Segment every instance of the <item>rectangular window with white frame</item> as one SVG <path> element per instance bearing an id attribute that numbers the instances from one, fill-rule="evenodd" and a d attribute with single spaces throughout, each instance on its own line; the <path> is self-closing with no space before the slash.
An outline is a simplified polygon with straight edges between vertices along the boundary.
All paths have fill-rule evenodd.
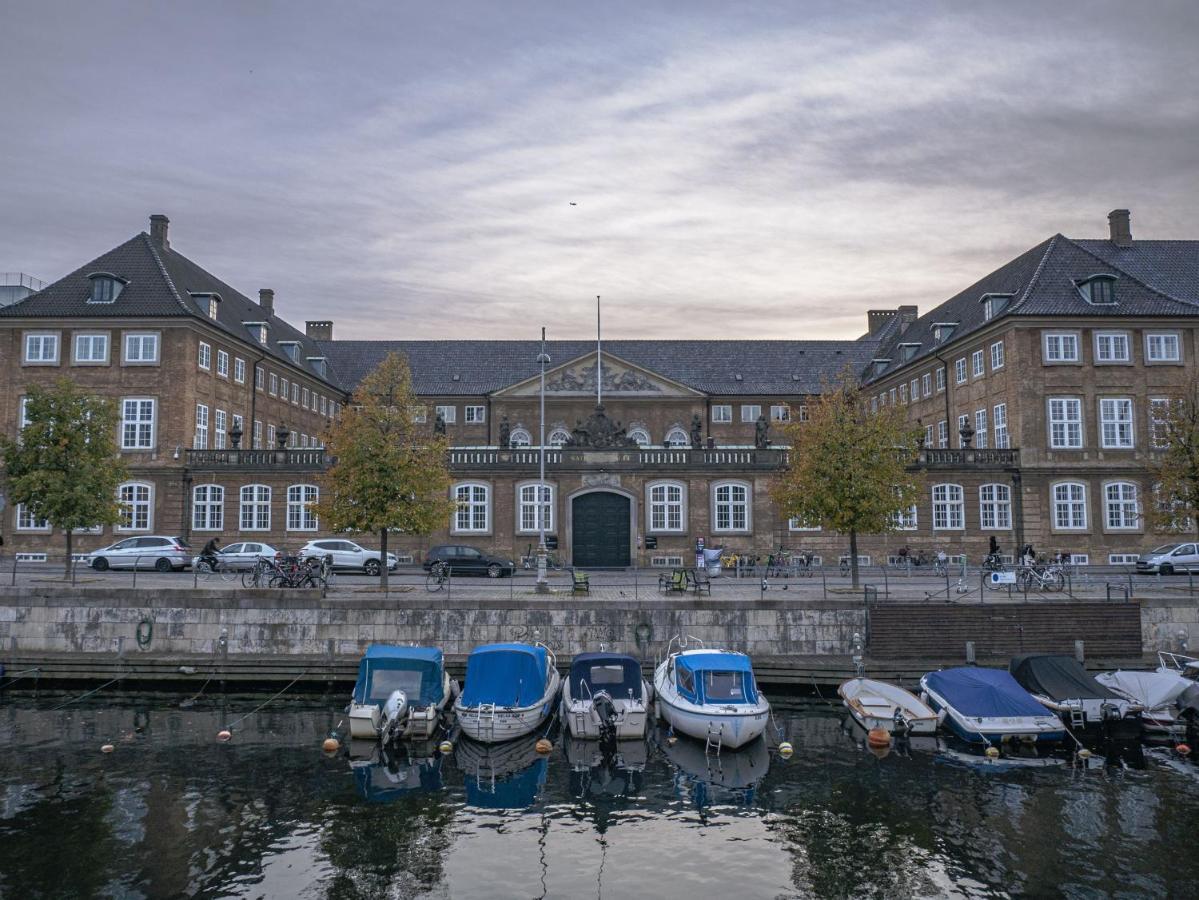
<path id="1" fill-rule="evenodd" d="M 754 404 L 742 404 L 740 407 L 740 419 L 742 423 L 756 423 L 761 414 L 761 406 Z"/>
<path id="2" fill-rule="evenodd" d="M 682 532 L 686 521 L 684 487 L 679 483 L 656 483 L 649 486 L 648 493 L 649 531 L 656 533 L 671 532 Z"/>
<path id="3" fill-rule="evenodd" d="M 24 337 L 24 353 L 23 362 L 28 365 L 56 365 L 59 361 L 59 334 L 55 332 L 46 332 L 42 333 L 26 333 Z"/>
<path id="4" fill-rule="evenodd" d="M 274 396 L 278 395 L 279 379 L 277 373 L 270 373 L 269 380 L 269 389 L 268 391 L 269 395 Z"/>
<path id="5" fill-rule="evenodd" d="M 962 486 L 955 484 L 939 484 L 933 486 L 932 492 L 933 530 L 964 530 L 964 499 Z"/>
<path id="6" fill-rule="evenodd" d="M 196 404 L 196 411 L 194 441 L 193 447 L 200 450 L 207 449 L 208 445 L 209 413 L 209 409 L 207 405 L 203 404 Z"/>
<path id="7" fill-rule="evenodd" d="M 124 333 L 123 364 L 128 365 L 154 365 L 159 363 L 160 357 L 159 350 L 160 342 L 158 333 Z"/>
<path id="8" fill-rule="evenodd" d="M 1096 332 L 1094 337 L 1095 345 L 1095 360 L 1097 364 L 1114 364 L 1131 362 L 1130 344 L 1128 332 Z"/>
<path id="9" fill-rule="evenodd" d="M 924 373 L 921 378 L 922 388 L 922 393 L 924 398 L 928 398 L 932 396 L 932 374 L 931 373 Z"/>
<path id="10" fill-rule="evenodd" d="M 24 504 L 15 504 L 15 527 L 17 531 L 51 532 L 51 525 L 48 520 L 36 518 Z"/>
<path id="11" fill-rule="evenodd" d="M 808 407 L 806 404 L 799 404 L 797 411 L 797 418 L 799 422 L 807 422 L 809 418 Z"/>
<path id="12" fill-rule="evenodd" d="M 552 533 L 554 528 L 553 503 L 554 488 L 551 484 L 526 484 L 520 486 L 518 496 L 518 520 L 520 533 L 540 533 L 543 524 L 546 533 Z M 537 500 L 540 493 L 540 504 Z"/>
<path id="13" fill-rule="evenodd" d="M 310 392 L 308 387 L 302 387 L 301 394 L 301 406 L 307 409 L 310 404 L 309 400 Z"/>
<path id="14" fill-rule="evenodd" d="M 1134 443 L 1133 402 L 1128 398 L 1101 398 L 1099 402 L 1100 406 L 1101 446 L 1105 449 L 1133 449 Z"/>
<path id="15" fill-rule="evenodd" d="M 957 428 L 959 444 L 959 449 L 964 448 L 964 442 L 962 436 L 963 431 L 967 430 L 969 423 L 969 416 L 964 414 L 957 417 Z"/>
<path id="16" fill-rule="evenodd" d="M 1180 340 L 1178 332 L 1146 332 L 1145 337 L 1145 349 L 1146 361 L 1150 363 L 1176 363 L 1181 361 Z"/>
<path id="17" fill-rule="evenodd" d="M 155 448 L 156 426 L 156 400 L 152 398 L 122 398 L 121 450 L 151 450 Z"/>
<path id="18" fill-rule="evenodd" d="M 750 530 L 750 491 L 747 485 L 739 483 L 723 483 L 715 486 L 713 493 L 713 516 L 714 530 L 719 532 L 746 531 Z"/>
<path id="19" fill-rule="evenodd" d="M 229 378 L 229 353 L 223 350 L 217 350 L 217 367 L 216 372 L 219 377 Z"/>
<path id="20" fill-rule="evenodd" d="M 904 404 L 908 403 L 908 386 L 905 382 L 904 384 L 899 385 L 899 399 L 900 403 Z"/>
<path id="21" fill-rule="evenodd" d="M 271 527 L 271 489 L 268 485 L 255 484 L 242 486 L 240 490 L 239 527 L 240 531 L 269 531 Z"/>
<path id="22" fill-rule="evenodd" d="M 910 383 L 910 397 L 913 403 L 919 398 L 919 379 L 913 379 Z"/>
<path id="23" fill-rule="evenodd" d="M 413 424 L 427 424 L 427 407 L 420 405 L 411 407 L 411 416 Z M 321 412 L 325 415 L 325 399 L 322 395 L 322 407 Z"/>
<path id="24" fill-rule="evenodd" d="M 771 422 L 778 423 L 785 423 L 791 421 L 791 411 L 790 406 L 784 404 L 780 405 L 771 405 L 770 410 L 770 416 Z"/>
<path id="25" fill-rule="evenodd" d="M 913 504 L 908 507 L 902 509 L 892 516 L 892 521 L 893 525 L 897 530 L 906 531 L 913 531 L 918 529 L 918 513 L 916 504 Z M 897 496 L 900 492 L 898 486 L 895 490 Z"/>
<path id="26" fill-rule="evenodd" d="M 262 420 L 256 420 L 253 422 L 252 439 L 252 449 L 262 449 Z"/>
<path id="27" fill-rule="evenodd" d="M 1048 402 L 1049 418 L 1049 449 L 1081 449 L 1083 445 L 1081 402 L 1080 398 L 1050 398 Z"/>
<path id="28" fill-rule="evenodd" d="M 975 447 L 979 449 L 986 449 L 988 446 L 988 417 L 986 407 L 975 411 Z"/>
<path id="29" fill-rule="evenodd" d="M 227 420 L 226 419 L 226 411 L 221 409 L 215 409 L 213 415 L 213 447 L 218 450 L 225 449 Z"/>
<path id="30" fill-rule="evenodd" d="M 972 372 L 972 377 L 977 378 L 985 376 L 984 350 L 980 349 L 973 352 L 971 356 Z"/>
<path id="31" fill-rule="evenodd" d="M 234 358 L 233 379 L 235 383 L 244 384 L 246 375 L 246 361 L 241 358 Z"/>
<path id="32" fill-rule="evenodd" d="M 463 407 L 464 413 L 464 424 L 481 424 L 485 422 L 486 418 L 486 407 L 482 405 L 467 405 Z"/>
<path id="33" fill-rule="evenodd" d="M 1001 340 L 992 343 L 990 347 L 991 367 L 992 371 L 1003 368 L 1005 363 L 1004 342 Z"/>
<path id="34" fill-rule="evenodd" d="M 1006 407 L 1006 403 L 995 404 L 993 411 L 993 418 L 995 442 L 994 443 L 995 447 L 999 449 L 1010 449 L 1010 443 Z"/>
<path id="35" fill-rule="evenodd" d="M 265 370 L 261 367 L 256 365 L 254 371 L 255 389 L 261 391 L 265 389 Z"/>
<path id="36" fill-rule="evenodd" d="M 1108 555 L 1108 565 L 1135 565 L 1141 556 L 1137 553 L 1114 553 Z"/>
<path id="37" fill-rule="evenodd" d="M 222 486 L 214 484 L 203 484 L 194 486 L 192 507 L 193 515 L 193 530 L 200 531 L 223 531 L 224 490 Z"/>
<path id="38" fill-rule="evenodd" d="M 925 426 L 925 447 L 931 447 L 934 445 L 934 427 L 931 423 Z"/>
<path id="39" fill-rule="evenodd" d="M 733 422 L 732 406 L 728 404 L 718 404 L 711 407 L 711 422 L 718 424 L 725 424 Z"/>
<path id="40" fill-rule="evenodd" d="M 456 406 L 450 405 L 437 405 L 435 408 L 435 416 L 439 416 L 444 424 L 456 424 Z"/>
<path id="41" fill-rule="evenodd" d="M 107 364 L 109 359 L 109 335 L 105 333 L 76 333 L 74 337 L 74 355 L 73 362 L 78 365 L 88 365 Z"/>
<path id="42" fill-rule="evenodd" d="M 1156 449 L 1162 449 L 1168 446 L 1169 442 L 1170 416 L 1173 400 L 1159 397 L 1149 399 L 1149 430 L 1151 445 Z"/>
<path id="43" fill-rule="evenodd" d="M 276 445 L 276 426 L 268 423 L 267 428 L 267 449 L 275 449 Z"/>
<path id="44" fill-rule="evenodd" d="M 1138 487 L 1133 482 L 1111 482 L 1104 485 L 1105 523 L 1107 530 L 1138 530 L 1140 525 Z"/>
<path id="45" fill-rule="evenodd" d="M 792 532 L 818 532 L 822 531 L 822 527 L 819 523 L 814 525 L 804 519 L 793 517 L 788 519 L 788 529 Z"/>
<path id="46" fill-rule="evenodd" d="M 483 484 L 458 484 L 453 491 L 457 507 L 454 514 L 454 532 L 459 533 L 487 533 L 490 529 L 490 488 Z"/>
<path id="47" fill-rule="evenodd" d="M 944 367 L 940 367 L 935 371 L 936 389 L 937 392 L 944 392 L 946 388 L 946 370 Z"/>
<path id="48" fill-rule="evenodd" d="M 118 499 L 121 505 L 121 517 L 114 530 L 119 532 L 138 531 L 149 531 L 152 527 L 152 489 L 149 484 L 139 483 L 130 483 L 119 486 Z"/>
<path id="49" fill-rule="evenodd" d="M 212 350 L 210 345 L 205 342 L 200 342 L 198 350 L 198 367 L 202 370 L 209 371 L 211 368 L 211 362 Z"/>
<path id="50" fill-rule="evenodd" d="M 314 507 L 319 497 L 319 491 L 316 485 L 306 484 L 290 485 L 287 494 L 287 513 L 286 522 L 288 531 L 299 531 L 310 532 L 318 530 L 318 519 Z"/>
<path id="51" fill-rule="evenodd" d="M 937 428 L 938 437 L 937 439 L 938 447 L 942 449 L 947 449 L 949 445 L 948 424 L 947 420 L 939 420 Z"/>
<path id="52" fill-rule="evenodd" d="M 1047 364 L 1064 363 L 1076 363 L 1080 361 L 1078 332 L 1043 332 L 1043 362 Z"/>
<path id="53" fill-rule="evenodd" d="M 1059 530 L 1085 530 L 1087 526 L 1086 489 L 1085 484 L 1074 482 L 1063 482 L 1052 486 L 1054 529 Z"/>
<path id="54" fill-rule="evenodd" d="M 967 361 L 965 357 L 955 360 L 955 382 L 960 385 L 966 383 L 967 379 Z"/>
<path id="55" fill-rule="evenodd" d="M 980 526 L 982 530 L 1010 530 L 1012 526 L 1011 507 L 1011 489 L 1008 485 L 992 483 L 979 486 L 979 494 Z"/>

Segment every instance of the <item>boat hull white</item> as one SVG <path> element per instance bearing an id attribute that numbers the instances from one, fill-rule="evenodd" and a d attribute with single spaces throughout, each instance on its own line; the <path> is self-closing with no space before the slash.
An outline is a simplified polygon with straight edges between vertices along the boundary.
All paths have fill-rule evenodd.
<path id="1" fill-rule="evenodd" d="M 443 674 L 443 696 L 437 703 L 423 708 L 407 708 L 402 724 L 392 729 L 392 738 L 399 740 L 423 740 L 431 738 L 441 725 L 444 712 L 458 691 L 457 684 L 448 674 Z M 351 702 L 348 708 L 351 738 L 359 740 L 379 740 L 383 723 L 383 712 L 379 705 L 374 703 L 359 704 Z"/>
<path id="2" fill-rule="evenodd" d="M 457 721 L 463 733 L 473 740 L 483 743 L 500 743 L 529 735 L 553 715 L 561 679 L 556 670 L 552 669 L 545 693 L 536 705 L 515 708 L 486 705 L 471 707 L 463 706 L 460 696 L 454 707 Z"/>
<path id="3" fill-rule="evenodd" d="M 700 741 L 719 740 L 720 746 L 735 749 L 754 741 L 764 733 L 769 722 L 770 708 L 765 698 L 758 694 L 758 702 L 754 704 L 695 704 L 678 695 L 667 673 L 668 661 L 660 664 L 655 674 L 655 699 L 658 715 L 676 731 Z"/>
<path id="4" fill-rule="evenodd" d="M 976 717 L 968 716 L 953 707 L 934 690 L 929 688 L 922 679 L 922 685 L 929 704 L 939 714 L 944 713 L 944 722 L 957 736 L 970 743 L 999 743 L 1013 740 L 1046 743 L 1061 742 L 1065 737 L 1065 730 L 1061 720 L 1047 712 L 1046 716 Z"/>
<path id="5" fill-rule="evenodd" d="M 590 698 L 572 698 L 569 679 L 563 683 L 559 714 L 563 723 L 573 737 L 590 740 L 599 739 L 601 724 Z M 642 680 L 642 699 L 634 699 L 614 697 L 612 703 L 616 713 L 616 739 L 621 740 L 640 738 L 645 735 L 649 718 L 647 705 L 650 694 L 648 685 Z"/>
<path id="6" fill-rule="evenodd" d="M 859 677 L 846 682 L 839 687 L 838 692 L 853 719 L 866 730 L 881 729 L 891 734 L 896 726 L 895 713 L 900 712 L 910 735 L 930 735 L 935 733 L 939 722 L 936 712 L 909 692 L 897 686 Z"/>

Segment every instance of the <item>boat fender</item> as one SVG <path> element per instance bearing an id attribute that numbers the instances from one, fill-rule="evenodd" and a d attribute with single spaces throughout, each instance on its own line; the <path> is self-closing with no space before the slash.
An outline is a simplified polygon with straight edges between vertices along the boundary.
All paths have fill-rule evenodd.
<path id="1" fill-rule="evenodd" d="M 780 743 L 778 750 L 781 757 L 787 759 L 791 757 L 793 753 L 793 745 L 789 742 L 785 741 Z"/>
<path id="2" fill-rule="evenodd" d="M 985 756 L 989 759 L 995 759 L 999 758 L 1000 754 L 999 748 L 992 746 L 988 746 L 985 751 Z"/>
<path id="3" fill-rule="evenodd" d="M 439 745 L 438 749 L 443 754 L 447 755 L 453 752 L 454 747 L 451 741 L 447 740 L 443 740 Z"/>
<path id="4" fill-rule="evenodd" d="M 114 752 L 115 747 L 112 743 L 107 743 L 102 745 L 100 749 L 102 753 L 106 753 L 106 754 Z"/>
<path id="5" fill-rule="evenodd" d="M 1191 753 L 1191 747 L 1184 743 L 1179 743 L 1175 748 L 1176 752 L 1181 755 L 1186 756 Z"/>
<path id="6" fill-rule="evenodd" d="M 552 743 L 547 738 L 542 738 L 537 741 L 535 746 L 536 752 L 543 755 L 550 753 L 553 747 Z"/>
<path id="7" fill-rule="evenodd" d="M 1077 755 L 1078 758 L 1084 760 L 1090 759 L 1093 753 L 1088 749 L 1082 748 L 1078 750 Z"/>
<path id="8" fill-rule="evenodd" d="M 322 742 L 322 751 L 328 754 L 335 754 L 340 748 L 340 742 L 334 736 L 329 736 Z"/>
<path id="9" fill-rule="evenodd" d="M 672 734 L 667 737 L 667 743 L 669 746 L 673 746 L 678 742 L 678 737 Z"/>
<path id="10" fill-rule="evenodd" d="M 230 740 L 232 736 L 231 732 L 227 729 L 223 729 L 217 733 L 217 740 L 221 742 L 226 742 Z"/>
<path id="11" fill-rule="evenodd" d="M 879 728 L 871 728 L 867 735 L 867 743 L 872 747 L 879 747 L 890 746 L 891 740 L 891 736 L 885 729 Z"/>

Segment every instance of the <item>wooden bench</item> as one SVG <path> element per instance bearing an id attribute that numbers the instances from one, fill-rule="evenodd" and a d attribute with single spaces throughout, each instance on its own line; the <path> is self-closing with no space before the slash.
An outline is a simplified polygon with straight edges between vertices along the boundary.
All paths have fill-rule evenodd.
<path id="1" fill-rule="evenodd" d="M 572 569 L 572 593 L 590 593 L 589 574 Z"/>
<path id="2" fill-rule="evenodd" d="M 708 573 L 705 569 L 693 568 L 687 571 L 687 577 L 689 585 L 688 589 L 698 595 L 706 591 L 709 596 L 711 595 L 711 581 Z"/>
<path id="3" fill-rule="evenodd" d="M 668 593 L 676 592 L 679 593 L 685 593 L 688 589 L 687 571 L 683 569 L 676 569 L 668 574 L 664 573 L 659 576 L 658 583 L 659 590 Z"/>

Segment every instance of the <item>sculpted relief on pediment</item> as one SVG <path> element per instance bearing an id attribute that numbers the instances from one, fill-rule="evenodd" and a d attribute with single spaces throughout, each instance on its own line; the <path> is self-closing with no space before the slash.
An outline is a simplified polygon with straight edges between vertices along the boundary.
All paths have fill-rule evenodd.
<path id="1" fill-rule="evenodd" d="M 695 397 L 698 392 L 658 375 L 604 355 L 602 369 L 602 391 L 604 396 L 647 397 L 662 399 L 672 397 Z M 546 394 L 588 396 L 596 395 L 596 360 L 592 355 L 549 370 L 546 374 Z M 535 378 L 516 384 L 498 393 L 503 396 L 533 396 L 539 392 L 539 380 Z"/>

